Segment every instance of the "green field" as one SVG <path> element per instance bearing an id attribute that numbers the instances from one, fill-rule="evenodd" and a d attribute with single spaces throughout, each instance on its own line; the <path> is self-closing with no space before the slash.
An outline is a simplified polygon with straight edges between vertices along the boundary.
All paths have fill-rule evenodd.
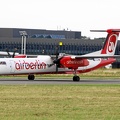
<path id="1" fill-rule="evenodd" d="M 119 120 L 120 118 L 120 85 L 0 85 L 0 120 Z"/>

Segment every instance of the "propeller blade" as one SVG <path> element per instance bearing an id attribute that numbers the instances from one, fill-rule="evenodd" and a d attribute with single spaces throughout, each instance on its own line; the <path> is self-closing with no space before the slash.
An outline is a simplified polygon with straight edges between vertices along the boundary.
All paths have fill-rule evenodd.
<path id="1" fill-rule="evenodd" d="M 56 50 L 56 73 L 58 73 L 58 54 L 59 54 Z"/>
<path id="2" fill-rule="evenodd" d="M 11 57 L 11 56 L 8 49 L 6 47 L 6 51 L 9 57 Z"/>
<path id="3" fill-rule="evenodd" d="M 15 48 L 13 53 L 12 58 L 14 58 L 15 54 L 15 53 L 17 50 L 17 48 Z"/>

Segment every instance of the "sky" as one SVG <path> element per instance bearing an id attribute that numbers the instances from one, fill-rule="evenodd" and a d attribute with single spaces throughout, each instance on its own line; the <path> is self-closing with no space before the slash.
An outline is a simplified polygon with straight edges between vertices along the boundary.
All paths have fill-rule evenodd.
<path id="1" fill-rule="evenodd" d="M 112 28 L 120 28 L 120 0 L 0 0 L 0 28 L 20 28 L 37 29 L 58 30 L 63 30 L 63 29 L 67 30 L 76 31 L 80 31 L 82 32 L 82 36 L 86 36 L 92 38 L 102 37 L 106 37 L 106 33 L 96 33 L 90 32 L 91 28 L 93 30 L 104 30 Z"/>

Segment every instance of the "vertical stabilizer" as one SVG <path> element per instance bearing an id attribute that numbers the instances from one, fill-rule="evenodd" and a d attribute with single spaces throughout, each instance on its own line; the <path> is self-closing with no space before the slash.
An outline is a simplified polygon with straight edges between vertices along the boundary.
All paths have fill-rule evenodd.
<path id="1" fill-rule="evenodd" d="M 116 48 L 119 35 L 120 29 L 110 29 L 106 30 L 90 30 L 93 32 L 107 32 L 108 34 L 105 41 L 102 49 L 101 50 L 101 54 L 114 55 L 115 53 Z"/>
<path id="2" fill-rule="evenodd" d="M 118 31 L 119 30 L 110 29 L 106 31 L 108 32 L 108 34 L 103 47 L 101 51 L 101 54 L 114 55 L 115 53 L 116 48 L 119 35 L 120 30 Z"/>

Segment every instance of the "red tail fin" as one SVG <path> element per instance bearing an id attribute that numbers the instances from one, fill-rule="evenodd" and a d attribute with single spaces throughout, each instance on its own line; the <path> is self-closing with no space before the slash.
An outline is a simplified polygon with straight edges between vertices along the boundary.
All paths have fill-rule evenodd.
<path id="1" fill-rule="evenodd" d="M 107 32 L 108 34 L 105 41 L 104 45 L 101 51 L 101 54 L 114 55 L 117 43 L 119 35 L 120 29 L 107 29 L 109 30 L 104 31 L 106 30 L 93 30 L 91 31 L 98 32 Z"/>

